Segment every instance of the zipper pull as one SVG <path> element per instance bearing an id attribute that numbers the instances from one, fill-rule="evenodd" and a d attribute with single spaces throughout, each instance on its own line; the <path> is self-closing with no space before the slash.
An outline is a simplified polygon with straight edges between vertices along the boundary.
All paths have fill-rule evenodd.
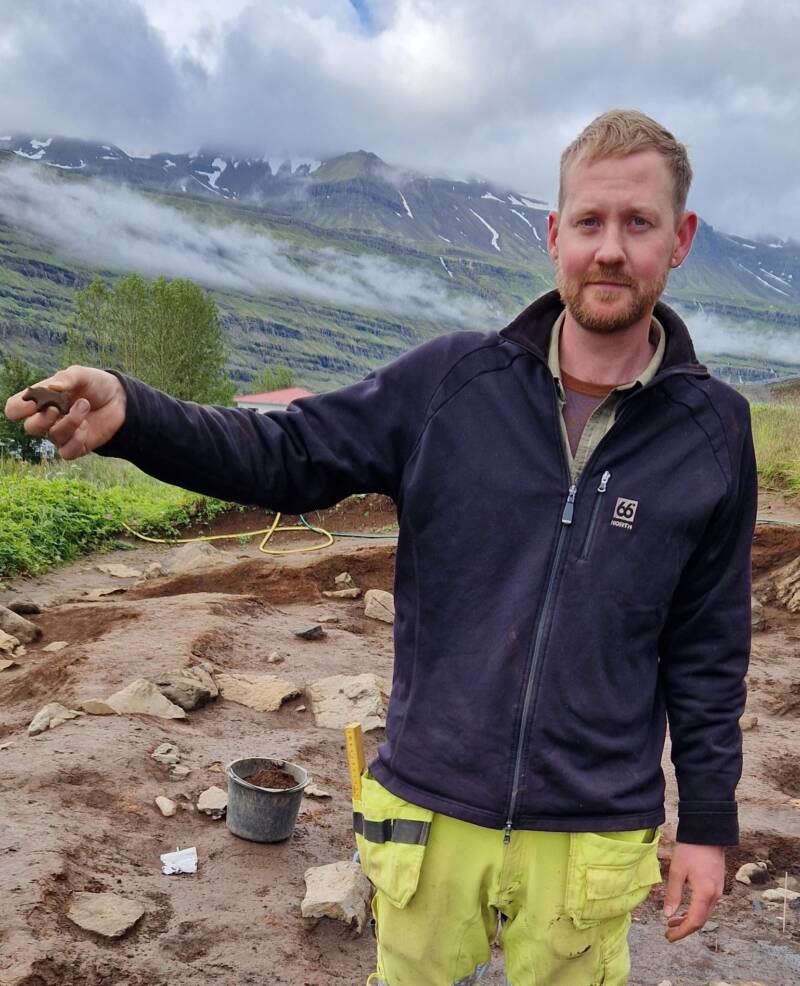
<path id="1" fill-rule="evenodd" d="M 611 477 L 611 473 L 609 471 L 605 471 L 602 476 L 597 492 L 600 493 L 605 493 L 607 489 L 607 484 Z"/>
<path id="2" fill-rule="evenodd" d="M 577 490 L 577 486 L 574 484 L 570 486 L 567 500 L 565 504 L 561 520 L 563 524 L 567 525 L 572 524 L 574 509 L 574 504 Z"/>
<path id="3" fill-rule="evenodd" d="M 510 843 L 512 824 L 511 820 L 509 819 L 504 827 L 503 844 L 507 845 Z"/>

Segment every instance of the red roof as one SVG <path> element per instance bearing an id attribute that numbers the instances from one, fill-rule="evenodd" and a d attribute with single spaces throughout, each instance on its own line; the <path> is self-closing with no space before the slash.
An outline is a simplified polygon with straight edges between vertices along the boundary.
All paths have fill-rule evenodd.
<path id="1" fill-rule="evenodd" d="M 240 401 L 247 401 L 253 403 L 276 404 L 287 404 L 296 399 L 309 396 L 313 396 L 313 392 L 301 387 L 291 387 L 262 393 L 243 395 L 236 395 L 233 400 Z"/>

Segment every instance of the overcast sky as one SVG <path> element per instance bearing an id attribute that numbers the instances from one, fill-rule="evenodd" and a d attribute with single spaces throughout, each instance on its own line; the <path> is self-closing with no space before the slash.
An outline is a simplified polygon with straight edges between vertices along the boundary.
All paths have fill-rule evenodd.
<path id="1" fill-rule="evenodd" d="M 548 200 L 555 196 L 559 152 L 593 116 L 613 106 L 640 108 L 659 120 L 689 145 L 696 176 L 690 205 L 719 229 L 748 235 L 771 234 L 800 239 L 800 90 L 797 65 L 800 48 L 800 2 L 783 0 L 521 0 L 263 0 L 0 0 L 0 129 L 111 140 L 130 153 L 179 152 L 210 146 L 258 155 L 291 152 L 322 157 L 362 147 L 397 165 L 456 176 L 480 175 Z"/>

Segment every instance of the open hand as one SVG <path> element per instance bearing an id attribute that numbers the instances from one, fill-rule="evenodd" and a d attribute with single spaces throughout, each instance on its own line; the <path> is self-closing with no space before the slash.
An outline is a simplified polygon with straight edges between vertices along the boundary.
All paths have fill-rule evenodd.
<path id="1" fill-rule="evenodd" d="M 24 390 L 9 398 L 5 406 L 6 417 L 13 421 L 23 421 L 24 430 L 33 437 L 47 437 L 57 448 L 61 457 L 67 461 L 85 455 L 109 441 L 125 422 L 126 396 L 123 386 L 113 374 L 97 369 L 74 365 L 36 384 L 58 392 L 70 391 L 73 403 L 65 415 L 52 405 L 40 411 L 34 401 L 23 399 Z"/>
<path id="2" fill-rule="evenodd" d="M 725 872 L 725 847 L 680 843 L 676 843 L 669 871 L 663 912 L 669 923 L 665 935 L 668 941 L 675 942 L 699 930 L 704 926 L 723 891 Z M 690 888 L 689 910 L 677 913 L 680 907 L 685 883 Z"/>

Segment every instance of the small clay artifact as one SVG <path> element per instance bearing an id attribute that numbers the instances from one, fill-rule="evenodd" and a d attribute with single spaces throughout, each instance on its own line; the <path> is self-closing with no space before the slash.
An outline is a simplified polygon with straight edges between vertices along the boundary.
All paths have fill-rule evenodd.
<path id="1" fill-rule="evenodd" d="M 38 411 L 42 411 L 51 406 L 55 407 L 62 415 L 68 414 L 72 401 L 72 394 L 68 391 L 57 391 L 41 386 L 33 386 L 27 388 L 21 397 L 26 401 L 35 401 Z"/>

